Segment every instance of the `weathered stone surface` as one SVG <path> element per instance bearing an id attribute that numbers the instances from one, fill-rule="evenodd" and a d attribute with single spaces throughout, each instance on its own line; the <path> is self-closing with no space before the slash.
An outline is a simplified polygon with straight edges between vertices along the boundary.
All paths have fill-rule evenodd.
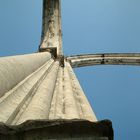
<path id="1" fill-rule="evenodd" d="M 4 93 L 8 91 L 18 84 L 21 81 L 25 78 L 30 74 L 34 72 L 35 71 L 47 61 L 50 59 L 51 59 L 51 54 L 47 52 L 43 53 L 38 53 L 26 55 L 22 55 L 6 57 L 1 57 L 0 60 L 0 97 L 4 95 Z"/>
<path id="2" fill-rule="evenodd" d="M 42 37 L 40 46 L 39 50 L 42 50 L 49 47 L 56 47 L 57 49 L 57 53 L 58 55 L 62 55 L 63 54 L 62 47 L 62 42 L 61 19 L 60 1 L 61 0 L 43 0 L 43 15 L 42 32 Z"/>
<path id="3" fill-rule="evenodd" d="M 102 121 L 94 123 L 95 122 L 91 122 L 84 120 L 60 120 L 56 119 L 58 120 L 54 120 L 50 121 L 46 120 L 38 121 L 40 120 L 32 121 L 28 121 L 20 125 L 12 126 L 6 125 L 1 123 L 0 126 L 0 139 L 5 140 L 45 140 L 49 139 L 58 140 L 78 140 L 113 140 L 113 131 L 111 122 L 107 120 Z"/>
<path id="4" fill-rule="evenodd" d="M 140 53 L 122 53 L 124 54 L 118 53 L 110 53 L 108 54 L 90 54 L 70 56 L 66 58 L 70 63 L 72 67 L 77 68 L 75 67 L 80 67 L 96 65 L 140 65 Z"/>
<path id="5" fill-rule="evenodd" d="M 78 81 L 69 63 L 65 61 L 65 67 L 61 67 L 58 60 L 54 61 L 53 59 L 48 60 L 46 63 L 31 74 L 9 91 L 2 97 L 0 99 L 0 122 L 2 122 L 11 125 L 17 125 L 23 123 L 28 120 L 38 120 L 47 119 L 51 120 L 60 119 L 77 119 L 88 120 L 93 122 L 97 121 L 96 117 L 90 106 Z"/>

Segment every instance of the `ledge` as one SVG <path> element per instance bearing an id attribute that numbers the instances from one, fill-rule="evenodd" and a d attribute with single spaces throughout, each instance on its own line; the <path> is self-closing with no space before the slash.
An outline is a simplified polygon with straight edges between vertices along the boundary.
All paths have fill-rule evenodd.
<path id="1" fill-rule="evenodd" d="M 33 140 L 37 138 L 39 139 L 37 140 L 48 139 L 55 139 L 60 138 L 58 139 L 69 138 L 93 138 L 105 138 L 108 140 L 113 140 L 113 130 L 111 121 L 107 120 L 105 120 L 97 122 L 91 122 L 84 120 L 42 120 L 38 120 L 32 121 L 30 120 L 22 124 L 14 126 L 7 125 L 2 123 L 0 123 L 0 139 L 9 140 L 11 139 L 18 140 L 20 139 L 25 140 L 28 138 L 29 140 Z"/>

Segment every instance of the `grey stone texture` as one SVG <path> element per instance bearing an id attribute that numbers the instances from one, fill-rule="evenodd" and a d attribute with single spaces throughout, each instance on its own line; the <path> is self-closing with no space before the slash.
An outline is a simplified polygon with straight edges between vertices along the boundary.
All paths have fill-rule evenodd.
<path id="1" fill-rule="evenodd" d="M 110 121 L 106 120 L 98 122 L 91 122 L 84 120 L 57 120 L 59 119 L 50 121 L 46 120 L 38 121 L 39 120 L 33 121 L 28 121 L 20 125 L 13 126 L 3 125 L 5 124 L 0 124 L 0 134 L 0 139 L 5 140 L 50 140 L 113 140 L 113 131 L 112 126 Z M 2 128 L 3 126 L 3 129 L 1 129 Z"/>
<path id="2" fill-rule="evenodd" d="M 57 49 L 57 54 L 59 55 L 63 55 L 62 44 L 62 39 L 61 22 L 61 9 L 60 2 L 61 4 L 60 0 L 43 0 L 43 15 L 42 20 L 43 18 L 42 27 L 42 36 L 41 40 L 40 49 L 42 49 L 50 47 L 56 47 Z"/>
<path id="3" fill-rule="evenodd" d="M 90 66 L 101 65 L 140 65 L 140 53 L 111 53 L 107 54 L 90 54 L 80 55 L 70 56 L 66 57 L 67 61 L 69 61 L 71 65 L 73 68 L 80 67 Z"/>

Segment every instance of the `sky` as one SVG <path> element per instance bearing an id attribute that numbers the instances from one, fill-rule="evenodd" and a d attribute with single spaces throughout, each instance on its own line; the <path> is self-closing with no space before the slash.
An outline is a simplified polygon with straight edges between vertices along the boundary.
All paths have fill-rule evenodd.
<path id="1" fill-rule="evenodd" d="M 63 36 L 63 47 L 65 55 L 92 53 L 109 53 L 140 52 L 140 6 L 140 0 L 62 0 L 62 14 Z M 98 120 L 107 119 L 112 120 L 115 136 L 115 140 L 137 140 L 140 135 L 140 120 L 139 122 L 140 114 L 140 108 L 139 110 L 140 102 L 140 66 L 115 66 L 111 65 L 109 66 L 94 66 L 75 69 L 76 74 L 95 113 L 98 119 Z M 4 0 L 0 2 L 0 56 L 9 56 L 19 54 L 25 54 L 35 52 L 37 51 L 40 42 L 41 30 L 42 8 L 42 0 Z"/>

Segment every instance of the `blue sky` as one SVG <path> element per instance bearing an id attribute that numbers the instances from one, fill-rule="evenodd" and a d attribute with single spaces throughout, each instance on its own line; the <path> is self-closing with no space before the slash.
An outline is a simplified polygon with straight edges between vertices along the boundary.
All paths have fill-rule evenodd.
<path id="1" fill-rule="evenodd" d="M 63 44 L 65 55 L 88 53 L 125 52 L 140 52 L 140 6 L 140 0 L 67 0 L 62 0 L 63 33 Z M 96 66 L 92 67 L 88 67 L 75 69 L 78 78 L 99 120 L 104 119 L 110 119 L 112 120 L 115 133 L 115 140 L 137 140 L 140 135 L 140 120 L 139 122 L 140 114 L 140 108 L 139 110 L 140 102 L 140 67 L 136 66 Z M 11 0 L 13 1 L 4 0 L 0 2 L 0 56 L 5 56 L 9 55 L 22 54 L 36 52 L 40 41 L 42 12 L 42 2 L 39 0 Z"/>

